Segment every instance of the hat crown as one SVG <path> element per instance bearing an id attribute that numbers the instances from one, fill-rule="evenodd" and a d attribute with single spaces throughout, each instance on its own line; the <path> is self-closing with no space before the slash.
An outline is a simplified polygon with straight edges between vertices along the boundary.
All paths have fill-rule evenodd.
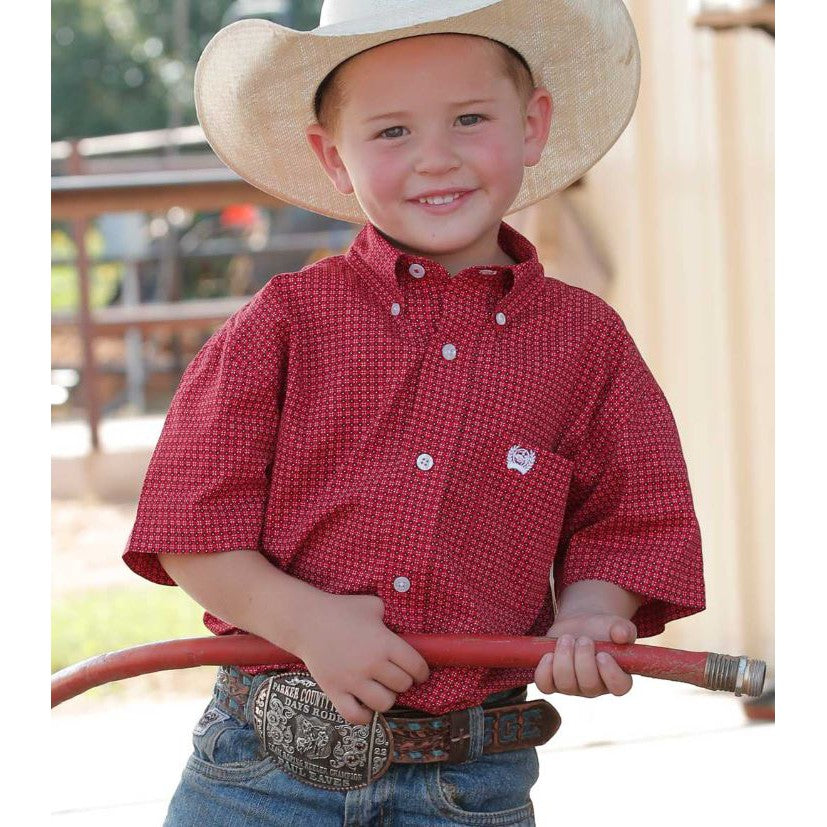
<path id="1" fill-rule="evenodd" d="M 486 6 L 493 5 L 501 0 L 324 0 L 320 14 L 320 28 L 371 18 L 381 18 L 386 15 L 399 15 L 400 22 L 415 22 L 442 19 L 446 17 L 473 11 Z"/>

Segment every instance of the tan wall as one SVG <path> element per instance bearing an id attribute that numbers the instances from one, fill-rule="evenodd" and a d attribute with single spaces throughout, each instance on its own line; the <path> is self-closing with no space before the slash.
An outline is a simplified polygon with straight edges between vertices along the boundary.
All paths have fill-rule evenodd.
<path id="1" fill-rule="evenodd" d="M 618 309 L 669 399 L 681 434 L 704 542 L 708 609 L 699 615 L 676 623 L 654 643 L 773 659 L 774 627 L 773 281 L 774 45 L 767 34 L 747 30 L 717 33 L 692 27 L 686 3 L 679 0 L 627 0 L 638 31 L 643 64 L 640 100 L 635 116 L 621 139 L 586 177 L 585 185 L 564 195 L 593 235 L 596 248 L 607 259 L 608 280 L 601 284 L 592 261 L 579 268 L 547 272 L 600 294 Z M 513 217 L 538 241 L 553 234 L 543 227 L 558 219 L 560 208 L 551 201 Z"/>

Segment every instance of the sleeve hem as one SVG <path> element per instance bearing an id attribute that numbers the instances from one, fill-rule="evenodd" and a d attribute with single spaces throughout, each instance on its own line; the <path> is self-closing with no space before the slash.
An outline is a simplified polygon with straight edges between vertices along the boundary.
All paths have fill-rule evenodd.
<path id="1" fill-rule="evenodd" d="M 177 548 L 163 548 L 160 543 L 152 549 L 144 549 L 131 546 L 123 553 L 122 560 L 133 572 L 150 581 L 162 585 L 178 585 L 170 577 L 160 563 L 158 556 L 160 553 L 179 554 L 210 554 L 244 550 L 259 551 L 259 539 L 241 538 L 236 542 L 223 543 L 218 547 L 212 537 L 213 545 L 201 544 L 188 537 L 186 546 Z"/>
<path id="2" fill-rule="evenodd" d="M 580 569 L 575 572 L 564 572 L 558 582 L 558 590 L 561 594 L 572 583 L 587 580 L 600 580 L 612 583 L 623 589 L 641 596 L 645 599 L 631 620 L 636 625 L 638 638 L 654 636 L 661 633 L 668 622 L 697 613 L 705 609 L 705 604 L 702 587 L 699 595 L 678 596 L 674 592 L 670 594 L 645 584 L 626 574 L 615 572 Z"/>
<path id="3" fill-rule="evenodd" d="M 177 585 L 169 576 L 160 564 L 157 553 L 149 553 L 126 551 L 122 558 L 125 564 L 135 573 L 151 582 L 162 585 L 173 586 Z"/>

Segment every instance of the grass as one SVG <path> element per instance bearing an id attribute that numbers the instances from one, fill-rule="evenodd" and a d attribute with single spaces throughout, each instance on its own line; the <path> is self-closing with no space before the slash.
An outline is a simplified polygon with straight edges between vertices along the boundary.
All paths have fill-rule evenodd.
<path id="1" fill-rule="evenodd" d="M 51 669 L 55 671 L 98 654 L 139 644 L 168 639 L 209 635 L 202 623 L 203 610 L 180 589 L 147 584 L 143 585 L 89 590 L 72 593 L 56 600 L 52 610 L 52 642 Z"/>

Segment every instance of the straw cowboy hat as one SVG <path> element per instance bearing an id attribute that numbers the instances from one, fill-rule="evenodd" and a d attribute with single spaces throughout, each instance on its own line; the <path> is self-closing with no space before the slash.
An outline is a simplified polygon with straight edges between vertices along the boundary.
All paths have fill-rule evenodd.
<path id="1" fill-rule="evenodd" d="M 562 189 L 577 179 L 606 153 L 627 126 L 636 104 L 640 75 L 640 56 L 633 24 L 621 0 L 324 0 L 319 28 L 300 32 L 265 20 L 243 19 L 220 30 L 206 46 L 195 73 L 195 102 L 199 120 L 211 146 L 222 161 L 263 192 L 318 213 L 358 224 L 367 220 L 354 195 L 336 192 L 307 141 L 303 130 L 315 121 L 313 101 L 318 86 L 337 65 L 356 54 L 389 41 L 426 34 L 455 33 L 482 36 L 510 46 L 522 55 L 534 75 L 535 85 L 547 87 L 553 99 L 552 131 L 539 164 L 526 168 L 522 187 L 509 212 L 513 212 Z"/>

